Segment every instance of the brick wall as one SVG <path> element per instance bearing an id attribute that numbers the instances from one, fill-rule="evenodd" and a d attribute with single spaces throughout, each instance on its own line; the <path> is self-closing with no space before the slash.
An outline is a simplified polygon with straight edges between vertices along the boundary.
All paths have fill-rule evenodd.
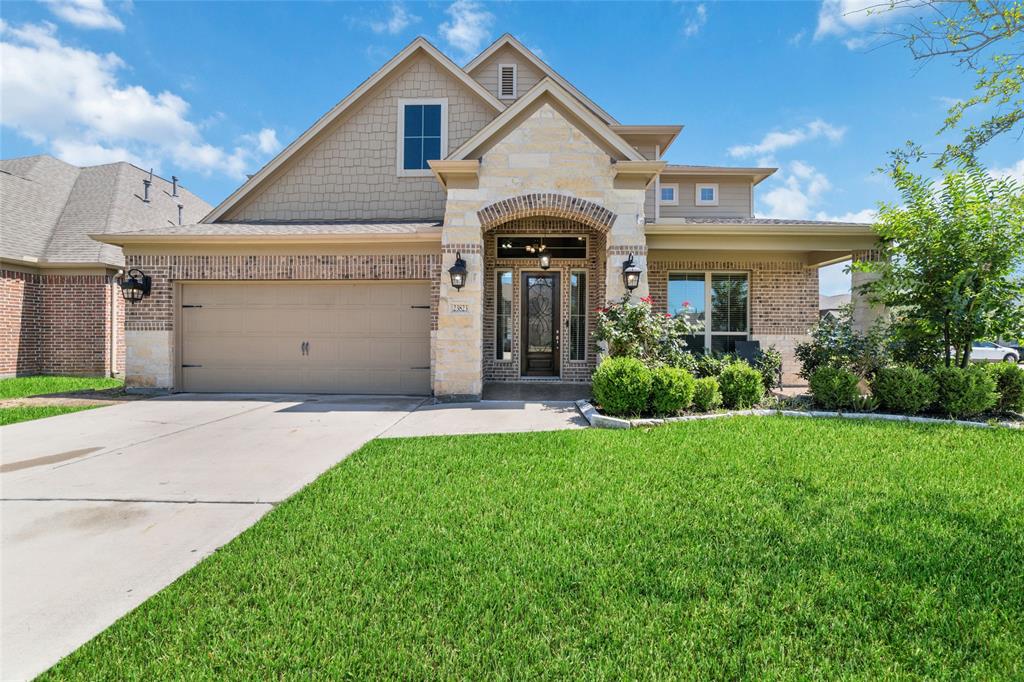
<path id="1" fill-rule="evenodd" d="M 0 340 L 0 375 L 33 374 L 107 375 L 123 371 L 124 351 L 123 303 L 112 277 L 98 274 L 76 275 L 24 273 L 5 270 L 0 273 L 0 318 L 3 322 Z M 112 294 L 117 294 L 115 313 L 122 322 L 116 322 L 118 351 L 112 360 L 110 352 L 111 308 Z"/>
<path id="2" fill-rule="evenodd" d="M 437 328 L 437 306 L 441 261 L 441 253 L 409 255 L 223 255 L 133 255 L 127 257 L 129 267 L 139 268 L 152 278 L 152 294 L 140 303 L 127 307 L 126 328 L 131 331 L 172 331 L 174 323 L 175 303 L 173 299 L 173 282 L 182 280 L 430 280 L 432 330 Z"/>
<path id="3" fill-rule="evenodd" d="M 651 294 L 657 310 L 667 311 L 668 278 L 670 272 L 744 271 L 749 273 L 750 334 L 752 339 L 760 340 L 764 348 L 774 344 L 783 357 L 785 383 L 796 383 L 797 364 L 794 353 L 795 345 L 808 338 L 808 331 L 818 321 L 818 298 L 819 284 L 818 271 L 799 262 L 743 260 L 685 260 L 661 257 L 654 251 L 649 256 L 649 278 Z"/>
<path id="4" fill-rule="evenodd" d="M 588 238 L 586 259 L 555 259 L 549 271 L 560 273 L 559 325 L 562 330 L 561 338 L 560 377 L 565 382 L 588 382 L 596 365 L 598 350 L 596 343 L 589 337 L 596 322 L 595 308 L 604 305 L 605 245 L 604 234 L 579 223 L 561 219 L 529 218 L 511 222 L 496 228 L 485 237 L 484 246 L 485 277 L 484 282 L 483 359 L 483 381 L 521 381 L 521 281 L 523 271 L 538 271 L 537 261 L 530 259 L 497 259 L 496 239 L 497 235 L 585 234 Z M 584 360 L 570 360 L 570 348 L 566 322 L 569 311 L 570 296 L 569 277 L 572 270 L 586 270 L 588 275 L 587 292 L 587 354 Z M 513 272 L 512 315 L 512 357 L 508 360 L 497 360 L 496 355 L 496 307 L 497 289 L 496 274 L 498 270 Z"/>

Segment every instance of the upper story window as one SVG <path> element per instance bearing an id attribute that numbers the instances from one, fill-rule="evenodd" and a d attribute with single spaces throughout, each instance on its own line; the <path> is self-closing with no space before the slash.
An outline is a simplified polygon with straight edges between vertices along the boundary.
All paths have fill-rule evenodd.
<path id="1" fill-rule="evenodd" d="M 430 175 L 429 161 L 441 159 L 447 154 L 447 99 L 403 99 L 399 101 L 398 123 L 398 176 L 415 176 Z"/>
<path id="2" fill-rule="evenodd" d="M 719 206 L 719 187 L 717 183 L 697 183 L 696 188 L 695 204 L 698 206 Z"/>
<path id="3" fill-rule="evenodd" d="M 678 184 L 660 184 L 660 203 L 663 205 L 668 205 L 673 206 L 678 205 L 678 198 L 679 188 Z"/>
<path id="4" fill-rule="evenodd" d="M 498 64 L 498 93 L 500 99 L 516 99 L 517 95 L 517 64 Z"/>

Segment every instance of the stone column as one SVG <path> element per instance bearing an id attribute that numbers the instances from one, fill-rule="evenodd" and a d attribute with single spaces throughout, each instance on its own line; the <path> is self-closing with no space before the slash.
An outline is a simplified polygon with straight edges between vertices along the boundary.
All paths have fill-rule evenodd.
<path id="1" fill-rule="evenodd" d="M 861 288 L 866 284 L 876 280 L 881 276 L 877 273 L 861 272 L 854 270 L 851 275 L 852 328 L 859 333 L 865 333 L 879 320 L 888 317 L 888 311 L 884 306 L 871 303 Z M 853 253 L 852 257 L 854 261 L 877 261 L 881 256 L 878 251 L 861 251 Z"/>
<path id="2" fill-rule="evenodd" d="M 642 270 L 639 287 L 632 293 L 631 300 L 636 301 L 649 295 L 650 290 L 647 257 L 647 250 L 642 203 L 637 211 L 636 198 L 627 195 L 617 208 L 616 218 L 606 237 L 606 298 L 608 302 L 619 301 L 626 292 L 622 274 L 624 261 L 632 254 L 636 265 Z M 640 200 L 644 199 L 641 191 Z"/>
<path id="3" fill-rule="evenodd" d="M 436 398 L 446 401 L 479 401 L 482 391 L 483 286 L 484 269 L 482 233 L 476 211 L 478 204 L 473 190 L 449 189 L 442 235 L 442 263 L 440 289 L 438 304 L 438 327 L 434 342 L 433 390 Z M 468 273 L 465 286 L 458 291 L 452 286 L 448 271 L 454 264 L 458 254 L 466 261 Z"/>

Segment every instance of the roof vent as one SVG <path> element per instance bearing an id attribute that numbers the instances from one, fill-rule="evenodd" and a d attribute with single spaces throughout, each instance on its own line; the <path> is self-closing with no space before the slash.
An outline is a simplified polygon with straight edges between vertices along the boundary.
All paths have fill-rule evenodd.
<path id="1" fill-rule="evenodd" d="M 183 211 L 184 205 L 180 202 L 177 203 L 178 215 L 178 225 L 183 225 Z"/>
<path id="2" fill-rule="evenodd" d="M 498 64 L 498 84 L 499 98 L 504 99 L 515 99 L 517 96 L 517 64 Z"/>
<path id="3" fill-rule="evenodd" d="M 172 175 L 172 192 L 171 196 L 175 198 L 179 196 L 178 193 L 178 183 L 179 177 Z"/>
<path id="4" fill-rule="evenodd" d="M 143 201 L 149 204 L 150 200 L 149 195 L 150 187 L 152 183 L 153 172 L 152 169 L 149 172 L 149 178 L 143 180 L 144 190 Z"/>

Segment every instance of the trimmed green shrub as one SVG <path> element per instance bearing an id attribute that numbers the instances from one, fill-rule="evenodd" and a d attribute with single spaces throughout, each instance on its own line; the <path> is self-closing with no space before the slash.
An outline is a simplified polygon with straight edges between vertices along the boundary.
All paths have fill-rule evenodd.
<path id="1" fill-rule="evenodd" d="M 1014 364 L 1006 362 L 992 364 L 988 366 L 988 371 L 996 383 L 996 390 L 1000 395 L 996 407 L 1002 411 L 1009 411 L 1024 412 L 1024 369 Z"/>
<path id="2" fill-rule="evenodd" d="M 888 411 L 905 415 L 915 415 L 925 410 L 937 400 L 937 385 L 935 379 L 921 370 L 911 367 L 891 367 L 878 370 L 871 382 L 871 390 L 881 407 Z"/>
<path id="3" fill-rule="evenodd" d="M 782 357 L 780 352 L 772 345 L 760 352 L 754 364 L 755 368 L 761 374 L 765 392 L 769 392 L 778 385 L 782 366 Z"/>
<path id="4" fill-rule="evenodd" d="M 934 375 L 938 385 L 936 408 L 941 413 L 955 417 L 969 417 L 976 416 L 994 407 L 1000 398 L 996 390 L 996 382 L 989 373 L 982 367 L 975 365 L 967 368 L 951 367 L 940 367 L 934 370 Z"/>
<path id="5" fill-rule="evenodd" d="M 713 377 L 706 377 L 695 380 L 694 386 L 693 407 L 696 412 L 709 412 L 721 406 L 722 402 L 722 397 L 718 381 Z"/>
<path id="6" fill-rule="evenodd" d="M 653 380 L 651 370 L 638 359 L 626 357 L 613 357 L 604 359 L 592 375 L 592 389 L 594 397 L 607 414 L 615 416 L 638 416 L 645 411 L 650 397 Z"/>
<path id="7" fill-rule="evenodd" d="M 737 360 L 734 355 L 728 354 L 717 354 L 713 352 L 707 352 L 697 356 L 696 363 L 696 376 L 700 378 L 709 377 L 719 377 L 723 370 Z"/>
<path id="8" fill-rule="evenodd" d="M 756 404 L 763 398 L 764 390 L 761 374 L 745 362 L 736 361 L 724 368 L 719 376 L 719 381 L 724 405 L 731 409 L 739 409 L 748 408 Z"/>
<path id="9" fill-rule="evenodd" d="M 859 377 L 854 373 L 846 369 L 828 366 L 820 366 L 810 376 L 809 385 L 810 391 L 815 404 L 827 410 L 853 409 L 856 405 L 860 394 L 858 389 Z"/>
<path id="10" fill-rule="evenodd" d="M 692 403 L 694 390 L 694 377 L 684 369 L 673 367 L 660 367 L 653 370 L 652 375 L 651 406 L 654 414 L 672 416 L 689 407 Z"/>

